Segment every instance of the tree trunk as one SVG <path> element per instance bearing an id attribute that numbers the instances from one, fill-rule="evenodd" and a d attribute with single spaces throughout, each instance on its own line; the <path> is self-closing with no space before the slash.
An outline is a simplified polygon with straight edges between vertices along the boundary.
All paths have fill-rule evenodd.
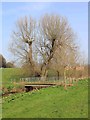
<path id="1" fill-rule="evenodd" d="M 64 83 L 66 86 L 66 70 L 64 70 Z"/>
<path id="2" fill-rule="evenodd" d="M 47 65 L 43 65 L 41 68 L 41 80 L 44 81 L 46 80 L 48 70 L 46 66 Z"/>
<path id="3" fill-rule="evenodd" d="M 33 60 L 32 53 L 32 42 L 30 42 L 29 45 L 29 62 L 31 66 L 32 72 L 34 75 L 35 71 L 35 64 Z"/>
<path id="4" fill-rule="evenodd" d="M 54 49 L 56 49 L 54 47 L 55 43 L 55 39 L 53 39 L 52 44 L 52 49 L 50 50 L 50 54 L 49 58 L 45 61 L 41 68 L 41 80 L 44 80 L 45 81 L 47 76 L 48 68 L 48 66 L 50 62 L 53 57 L 54 53 Z"/>
<path id="5" fill-rule="evenodd" d="M 59 71 L 57 71 L 57 76 L 59 81 Z"/>

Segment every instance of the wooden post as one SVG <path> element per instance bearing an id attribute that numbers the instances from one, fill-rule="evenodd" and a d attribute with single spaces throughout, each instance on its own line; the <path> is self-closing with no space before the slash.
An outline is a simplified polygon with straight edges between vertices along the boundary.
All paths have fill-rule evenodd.
<path id="1" fill-rule="evenodd" d="M 64 71 L 64 89 L 66 90 L 67 89 L 66 80 L 66 68 Z"/>

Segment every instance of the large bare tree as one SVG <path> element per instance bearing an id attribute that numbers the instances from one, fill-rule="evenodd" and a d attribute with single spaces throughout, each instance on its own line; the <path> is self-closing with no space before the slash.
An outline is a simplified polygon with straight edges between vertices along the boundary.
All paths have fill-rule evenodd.
<path id="1" fill-rule="evenodd" d="M 40 28 L 38 29 L 40 29 L 38 34 L 39 38 L 38 42 L 39 42 L 37 49 L 38 49 L 40 55 L 42 60 L 41 73 L 41 77 L 46 79 L 47 74 L 49 66 L 50 66 L 51 61 L 52 61 L 59 58 L 60 60 L 59 64 L 61 64 L 61 63 L 65 65 L 66 65 L 70 64 L 69 60 L 69 56 L 70 56 L 71 61 L 75 61 L 74 57 L 76 56 L 73 57 L 73 54 L 74 52 L 74 56 L 75 55 L 77 47 L 75 43 L 75 35 L 71 27 L 68 22 L 68 20 L 64 17 L 56 15 L 49 15 L 47 14 L 43 16 L 40 20 L 39 26 Z M 63 56 L 67 56 L 66 58 Z M 72 56 L 69 55 L 71 55 L 72 53 Z M 68 61 L 67 59 L 68 56 Z M 58 57 L 59 56 L 61 57 Z"/>

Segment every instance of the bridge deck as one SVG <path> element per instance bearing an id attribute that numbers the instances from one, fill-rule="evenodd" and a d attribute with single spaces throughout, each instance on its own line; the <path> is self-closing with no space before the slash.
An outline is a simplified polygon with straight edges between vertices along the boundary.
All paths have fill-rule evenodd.
<path id="1" fill-rule="evenodd" d="M 26 91 L 26 92 L 30 91 L 34 89 L 37 89 L 44 88 L 56 85 L 57 84 L 27 84 L 25 85 Z"/>

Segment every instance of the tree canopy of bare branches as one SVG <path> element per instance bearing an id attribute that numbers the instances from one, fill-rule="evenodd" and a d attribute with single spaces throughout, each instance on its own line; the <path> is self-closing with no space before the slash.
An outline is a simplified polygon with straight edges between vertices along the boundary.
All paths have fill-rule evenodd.
<path id="1" fill-rule="evenodd" d="M 31 18 L 27 18 L 26 15 L 24 18 L 20 18 L 16 23 L 16 29 L 12 32 L 12 36 L 11 37 L 12 41 L 10 47 L 9 46 L 10 51 L 14 54 L 16 63 L 17 61 L 24 64 L 25 63 L 29 63 L 34 71 L 34 63 L 32 59 L 32 45 L 35 38 L 35 24 L 36 24 L 35 20 L 34 20 L 30 17 Z"/>
<path id="2" fill-rule="evenodd" d="M 57 62 L 55 62 L 55 60 L 58 61 L 59 65 L 64 64 L 62 65 L 67 65 L 75 63 L 77 51 L 77 47 L 75 43 L 75 35 L 72 29 L 69 24 L 67 19 L 64 17 L 56 15 L 49 15 L 47 14 L 40 19 L 39 27 L 40 25 L 40 30 L 39 45 L 38 49 L 43 61 L 42 68 L 41 66 L 42 76 L 46 76 L 48 68 L 51 65 L 48 65 L 52 62 L 50 61 L 54 61 L 57 65 L 58 68 L 58 66 Z"/>

